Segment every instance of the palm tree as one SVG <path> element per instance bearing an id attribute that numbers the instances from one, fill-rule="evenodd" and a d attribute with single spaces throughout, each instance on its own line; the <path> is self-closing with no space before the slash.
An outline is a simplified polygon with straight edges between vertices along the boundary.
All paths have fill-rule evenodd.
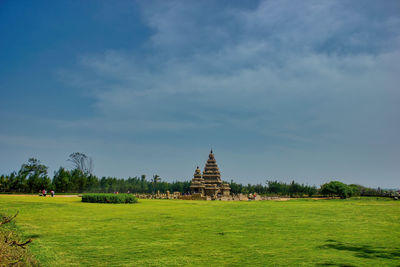
<path id="1" fill-rule="evenodd" d="M 157 175 L 153 175 L 152 181 L 153 185 L 153 194 L 154 194 L 157 184 L 157 183 L 161 181 L 161 177 L 160 179 L 159 175 L 155 174 Z"/>

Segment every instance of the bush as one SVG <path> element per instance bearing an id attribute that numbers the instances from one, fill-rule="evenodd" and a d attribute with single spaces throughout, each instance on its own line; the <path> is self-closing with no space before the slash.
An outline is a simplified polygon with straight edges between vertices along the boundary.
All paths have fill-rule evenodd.
<path id="1" fill-rule="evenodd" d="M 27 248 L 28 244 L 32 243 L 32 239 L 22 241 L 17 227 L 12 220 L 16 217 L 18 213 L 13 216 L 7 216 L 0 213 L 0 266 L 39 266 L 39 263 L 36 261 Z"/>
<path id="2" fill-rule="evenodd" d="M 344 199 L 344 198 L 351 197 L 353 194 L 353 188 L 341 182 L 337 181 L 332 181 L 328 183 L 322 185 L 320 191 L 323 195 L 330 196 L 338 196 Z"/>
<path id="3" fill-rule="evenodd" d="M 99 203 L 137 203 L 138 201 L 136 197 L 132 195 L 128 194 L 85 194 L 83 195 L 82 196 L 82 202 Z"/>

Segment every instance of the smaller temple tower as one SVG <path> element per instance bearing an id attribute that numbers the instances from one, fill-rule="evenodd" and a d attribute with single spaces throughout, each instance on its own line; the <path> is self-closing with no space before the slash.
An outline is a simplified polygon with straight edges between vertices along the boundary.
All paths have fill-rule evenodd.
<path id="1" fill-rule="evenodd" d="M 198 166 L 197 167 L 195 171 L 194 176 L 191 183 L 190 187 L 192 194 L 201 194 L 201 196 L 204 196 L 205 193 L 204 188 L 205 190 L 204 180 L 202 177 L 201 172 Z"/>

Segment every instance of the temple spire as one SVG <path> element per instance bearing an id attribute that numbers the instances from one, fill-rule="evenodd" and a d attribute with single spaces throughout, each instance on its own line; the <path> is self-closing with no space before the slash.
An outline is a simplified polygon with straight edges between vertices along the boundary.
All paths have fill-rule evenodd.
<path id="1" fill-rule="evenodd" d="M 224 183 L 221 179 L 221 175 L 213 153 L 212 147 L 208 159 L 206 162 L 202 175 L 198 166 L 195 171 L 190 188 L 192 193 L 199 193 L 203 196 L 205 195 L 216 199 L 218 195 L 229 196 L 230 192 L 229 184 Z"/>

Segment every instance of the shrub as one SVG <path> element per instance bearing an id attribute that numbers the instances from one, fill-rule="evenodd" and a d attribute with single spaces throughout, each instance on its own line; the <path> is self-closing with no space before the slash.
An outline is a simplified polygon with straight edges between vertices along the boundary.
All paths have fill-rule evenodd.
<path id="1" fill-rule="evenodd" d="M 83 194 L 82 197 L 82 202 L 99 203 L 137 203 L 138 201 L 136 197 L 132 195 L 128 194 Z"/>
<path id="2" fill-rule="evenodd" d="M 349 186 L 341 182 L 337 181 L 332 181 L 328 183 L 322 185 L 320 191 L 323 195 L 334 196 L 338 196 L 342 198 L 344 198 L 351 197 L 353 193 L 353 189 Z"/>
<path id="3" fill-rule="evenodd" d="M 27 248 L 28 244 L 32 243 L 32 239 L 22 241 L 17 227 L 12 220 L 16 217 L 18 213 L 13 216 L 7 216 L 0 213 L 0 266 L 39 266 L 39 264 L 33 257 Z"/>

